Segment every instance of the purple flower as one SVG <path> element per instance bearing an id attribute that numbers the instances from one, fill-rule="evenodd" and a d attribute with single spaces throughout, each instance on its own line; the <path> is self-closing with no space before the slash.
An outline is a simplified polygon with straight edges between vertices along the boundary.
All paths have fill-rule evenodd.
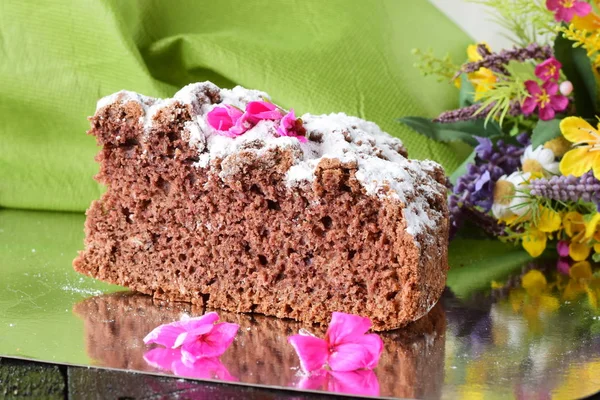
<path id="1" fill-rule="evenodd" d="M 475 138 L 479 143 L 474 149 L 476 153 L 477 157 L 483 160 L 488 160 L 492 156 L 493 150 L 493 145 L 492 141 L 488 138 L 484 138 L 475 136 Z"/>
<path id="2" fill-rule="evenodd" d="M 589 171 L 580 177 L 576 177 L 572 175 L 566 176 L 554 176 L 550 178 L 545 178 L 535 179 L 530 182 L 530 192 L 533 196 L 542 197 L 563 202 L 576 202 L 580 201 L 589 202 L 596 204 L 600 213 L 600 181 L 594 177 L 593 172 Z"/>
<path id="3" fill-rule="evenodd" d="M 562 64 L 554 57 L 551 57 L 539 64 L 535 68 L 535 75 L 540 79 L 545 82 L 551 80 L 558 81 L 560 74 L 560 69 L 562 68 Z"/>
<path id="4" fill-rule="evenodd" d="M 525 86 L 530 95 L 524 100 L 521 109 L 525 115 L 532 114 L 537 107 L 540 119 L 545 121 L 553 119 L 555 117 L 556 111 L 564 111 L 568 105 L 568 99 L 564 96 L 557 94 L 558 90 L 558 86 L 555 82 L 549 81 L 545 82 L 541 88 L 538 83 L 532 80 L 525 81 Z"/>
<path id="5" fill-rule="evenodd" d="M 479 143 L 475 150 L 476 155 L 474 163 L 468 165 L 466 173 L 458 178 L 452 193 L 448 199 L 451 218 L 451 230 L 454 235 L 464 220 L 470 220 L 491 234 L 498 236 L 503 233 L 503 227 L 494 219 L 486 214 L 490 210 L 493 203 L 493 190 L 495 183 L 500 177 L 513 173 L 520 165 L 520 159 L 525 147 L 529 145 L 529 136 L 524 132 L 516 137 L 518 144 L 508 144 L 499 139 L 495 145 L 489 138 L 477 138 Z"/>

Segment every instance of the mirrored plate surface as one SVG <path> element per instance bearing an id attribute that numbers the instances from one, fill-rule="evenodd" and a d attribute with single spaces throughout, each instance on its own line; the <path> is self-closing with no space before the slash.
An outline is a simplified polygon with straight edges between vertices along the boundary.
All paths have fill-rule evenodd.
<path id="1" fill-rule="evenodd" d="M 600 313 L 597 309 L 600 292 L 600 274 L 590 265 L 578 265 L 571 276 L 557 272 L 554 261 L 526 265 L 517 257 L 506 269 L 497 261 L 511 256 L 503 250 L 486 252 L 490 258 L 489 268 L 468 271 L 467 256 L 457 257 L 448 281 L 450 286 L 437 306 L 426 316 L 403 329 L 381 334 L 386 347 L 376 370 L 339 373 L 326 372 L 307 376 L 300 371 L 298 358 L 286 338 L 304 328 L 319 336 L 325 334 L 321 328 L 304 326 L 297 322 L 262 316 L 219 311 L 222 320 L 239 324 L 241 329 L 233 344 L 222 357 L 195 364 L 193 368 L 173 370 L 171 364 L 147 363 L 148 353 L 154 349 L 143 344 L 142 338 L 156 326 L 177 320 L 185 313 L 194 317 L 208 311 L 177 303 L 158 303 L 148 296 L 133 294 L 75 273 L 70 263 L 82 245 L 84 216 L 77 214 L 30 212 L 0 210 L 0 356 L 18 357 L 51 362 L 181 376 L 204 380 L 218 380 L 241 384 L 337 393 L 400 398 L 455 398 L 460 397 L 505 398 L 574 398 L 600 391 Z M 466 242 L 456 247 L 464 252 L 474 244 Z"/>

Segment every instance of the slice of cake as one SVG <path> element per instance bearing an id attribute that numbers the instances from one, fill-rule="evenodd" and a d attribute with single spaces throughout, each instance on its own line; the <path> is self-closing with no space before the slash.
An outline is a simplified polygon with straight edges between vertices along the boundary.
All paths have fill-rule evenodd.
<path id="1" fill-rule="evenodd" d="M 107 186 L 107 192 L 87 212 L 85 248 L 73 263 L 76 271 L 163 299 L 189 302 L 230 311 L 262 313 L 312 323 L 327 323 L 333 310 L 371 317 L 376 331 L 397 328 L 421 317 L 433 307 L 443 291 L 447 272 L 448 221 L 444 170 L 434 162 L 409 160 L 401 141 L 381 131 L 376 124 L 343 114 L 319 115 L 305 114 L 300 118 L 270 103 L 265 93 L 238 87 L 227 91 L 207 82 L 186 86 L 171 99 L 159 100 L 123 91 L 100 100 L 89 131 L 103 148 L 97 157 L 101 169 L 96 179 Z"/>

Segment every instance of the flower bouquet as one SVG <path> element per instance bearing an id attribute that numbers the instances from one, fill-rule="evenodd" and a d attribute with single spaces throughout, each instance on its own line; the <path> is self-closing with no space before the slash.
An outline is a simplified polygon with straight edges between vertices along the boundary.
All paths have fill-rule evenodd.
<path id="1" fill-rule="evenodd" d="M 453 236 L 467 222 L 502 240 L 520 244 L 533 257 L 538 257 L 548 248 L 554 248 L 560 256 L 559 266 L 566 269 L 570 263 L 588 260 L 600 261 L 600 128 L 596 128 L 599 113 L 600 26 L 599 1 L 593 4 L 579 0 L 474 0 L 490 8 L 498 23 L 506 28 L 515 47 L 495 52 L 485 42 L 469 46 L 467 50 L 468 62 L 458 66 L 448 57 L 436 58 L 431 51 L 414 50 L 420 61 L 415 65 L 426 75 L 437 75 L 439 79 L 455 85 L 459 91 L 460 108 L 443 113 L 433 120 L 417 117 L 404 117 L 399 120 L 421 134 L 438 141 L 462 141 L 474 147 L 473 152 L 450 178 L 449 203 Z"/>

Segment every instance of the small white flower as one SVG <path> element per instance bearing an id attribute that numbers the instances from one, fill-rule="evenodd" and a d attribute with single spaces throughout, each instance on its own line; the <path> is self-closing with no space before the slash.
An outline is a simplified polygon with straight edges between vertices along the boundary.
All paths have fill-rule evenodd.
<path id="1" fill-rule="evenodd" d="M 521 193 L 528 186 L 527 182 L 532 174 L 517 171 L 508 176 L 504 174 L 495 184 L 493 194 L 493 199 L 492 212 L 495 217 L 499 219 L 514 216 L 521 216 L 528 212 L 529 207 L 523 206 L 527 202 L 528 196 Z"/>
<path id="2" fill-rule="evenodd" d="M 543 146 L 538 146 L 534 151 L 530 144 L 525 150 L 521 158 L 521 163 L 523 172 L 547 176 L 550 174 L 557 175 L 559 172 L 559 164 L 555 159 L 554 152 L 550 149 Z"/>

